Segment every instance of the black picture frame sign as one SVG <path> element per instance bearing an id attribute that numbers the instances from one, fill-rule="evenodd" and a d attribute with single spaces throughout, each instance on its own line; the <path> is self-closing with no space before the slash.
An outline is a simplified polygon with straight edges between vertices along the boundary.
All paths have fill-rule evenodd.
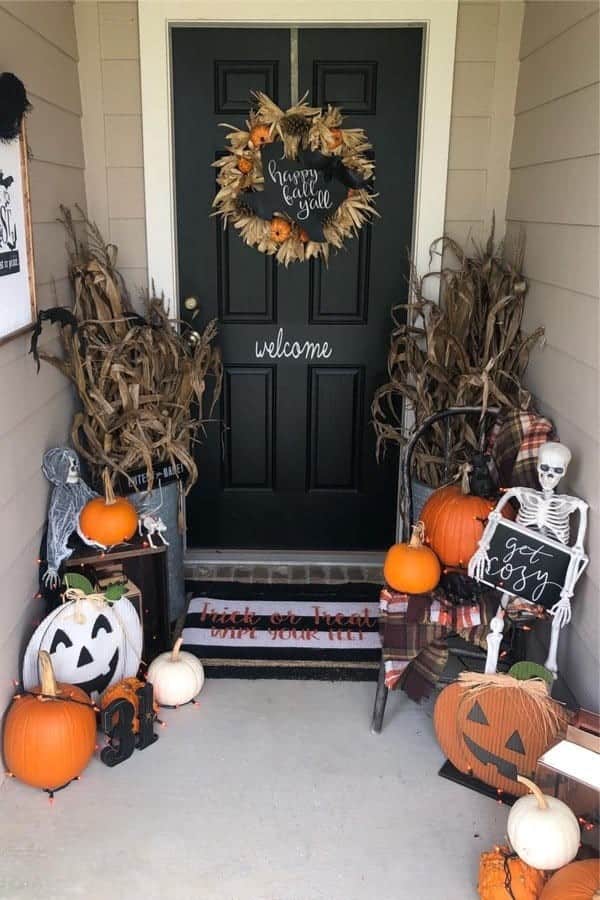
<path id="1" fill-rule="evenodd" d="M 522 598 L 550 610 L 560 599 L 571 563 L 576 555 L 575 549 L 513 522 L 502 520 L 498 522 L 489 521 L 482 539 L 490 543 L 487 552 L 490 564 L 479 581 L 508 594 Z M 587 564 L 587 558 L 580 558 L 571 589 Z"/>

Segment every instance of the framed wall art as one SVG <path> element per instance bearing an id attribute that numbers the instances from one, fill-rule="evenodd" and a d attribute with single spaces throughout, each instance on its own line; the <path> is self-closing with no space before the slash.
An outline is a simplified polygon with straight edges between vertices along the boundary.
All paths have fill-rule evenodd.
<path id="1" fill-rule="evenodd" d="M 36 318 L 36 299 L 27 152 L 25 128 L 22 124 L 19 136 L 12 141 L 0 141 L 0 344 L 30 328 Z"/>

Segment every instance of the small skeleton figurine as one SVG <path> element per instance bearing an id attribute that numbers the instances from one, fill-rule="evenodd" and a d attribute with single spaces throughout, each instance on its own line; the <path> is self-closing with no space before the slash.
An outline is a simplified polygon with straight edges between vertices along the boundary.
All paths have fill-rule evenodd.
<path id="1" fill-rule="evenodd" d="M 555 493 L 556 488 L 566 473 L 571 459 L 571 452 L 565 445 L 555 442 L 547 442 L 541 446 L 538 452 L 537 470 L 541 491 L 523 487 L 514 487 L 506 491 L 488 519 L 488 525 L 480 541 L 478 549 L 470 561 L 468 569 L 470 576 L 481 581 L 490 567 L 488 552 L 490 541 L 490 524 L 493 528 L 502 519 L 501 510 L 513 497 L 520 504 L 516 519 L 517 523 L 572 548 L 571 557 L 560 600 L 550 610 L 553 620 L 550 646 L 545 665 L 556 677 L 559 630 L 571 621 L 571 600 L 576 582 L 588 561 L 583 545 L 586 530 L 588 505 L 580 499 L 569 495 L 560 495 Z M 497 612 L 490 624 L 491 631 L 487 639 L 486 673 L 495 673 L 504 625 L 504 614 L 512 595 L 503 592 Z M 571 526 L 571 515 L 580 514 L 574 545 L 570 544 Z"/>
<path id="2" fill-rule="evenodd" d="M 153 543 L 152 536 L 155 535 L 160 539 L 165 546 L 170 546 L 164 535 L 168 529 L 161 517 L 151 513 L 146 514 L 141 515 L 138 521 L 138 526 L 139 534 L 142 535 L 144 528 L 149 545 L 154 549 L 156 545 Z"/>
<path id="3" fill-rule="evenodd" d="M 82 509 L 89 500 L 98 496 L 81 478 L 79 458 L 71 448 L 60 447 L 48 450 L 43 457 L 42 470 L 47 479 L 54 485 L 49 507 L 46 544 L 47 567 L 42 579 L 44 586 L 55 589 L 59 582 L 59 570 L 62 563 L 72 555 L 73 549 L 68 546 L 69 537 L 78 529 L 79 515 Z"/>
<path id="4" fill-rule="evenodd" d="M 160 494 L 160 502 L 158 506 L 153 509 L 147 509 L 147 500 L 138 504 L 136 503 L 138 514 L 138 532 L 141 537 L 145 530 L 148 543 L 154 550 L 156 547 L 152 539 L 155 534 L 165 546 L 169 546 L 169 542 L 165 538 L 167 527 L 162 518 L 156 514 L 163 506 L 162 487 L 162 483 L 159 482 Z"/>

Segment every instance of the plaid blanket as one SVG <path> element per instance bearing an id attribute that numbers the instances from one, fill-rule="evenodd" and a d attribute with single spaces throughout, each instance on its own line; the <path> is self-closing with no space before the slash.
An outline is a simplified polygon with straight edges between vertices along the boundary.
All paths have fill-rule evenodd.
<path id="1" fill-rule="evenodd" d="M 386 687 L 393 689 L 400 687 L 416 702 L 431 694 L 447 663 L 448 657 L 447 638 L 452 634 L 456 634 L 468 641 L 485 649 L 489 621 L 494 615 L 497 605 L 497 598 L 491 592 L 472 604 L 455 605 L 448 598 L 444 591 L 439 588 L 428 594 L 418 595 L 401 594 L 385 586 L 380 592 L 380 628 L 382 640 Z"/>
<path id="2" fill-rule="evenodd" d="M 532 412 L 513 410 L 495 424 L 490 433 L 488 447 L 498 484 L 503 487 L 523 486 L 539 489 L 536 469 L 538 448 L 545 442 L 554 438 L 554 427 L 551 421 Z"/>

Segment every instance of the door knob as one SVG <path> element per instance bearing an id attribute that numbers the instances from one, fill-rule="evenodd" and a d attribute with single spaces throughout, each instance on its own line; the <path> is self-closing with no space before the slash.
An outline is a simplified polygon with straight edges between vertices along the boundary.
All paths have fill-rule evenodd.
<path id="1" fill-rule="evenodd" d="M 190 311 L 194 311 L 198 309 L 199 303 L 197 297 L 193 296 L 190 296 L 184 299 L 184 306 L 186 310 Z"/>

